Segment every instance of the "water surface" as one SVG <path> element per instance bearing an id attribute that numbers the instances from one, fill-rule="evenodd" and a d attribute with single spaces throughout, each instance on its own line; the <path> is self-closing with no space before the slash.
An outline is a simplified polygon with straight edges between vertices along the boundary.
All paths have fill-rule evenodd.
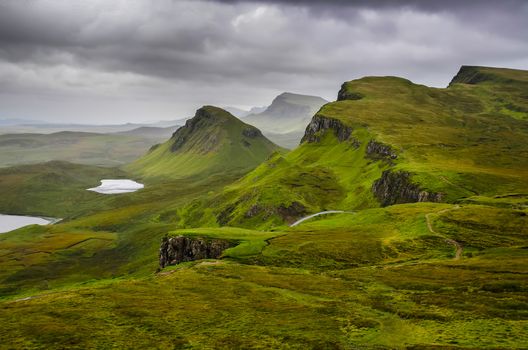
<path id="1" fill-rule="evenodd" d="M 134 192 L 145 187 L 143 184 L 127 179 L 105 179 L 101 181 L 101 185 L 97 187 L 87 189 L 87 190 L 97 192 L 103 194 L 118 194 L 123 193 Z"/>
<path id="2" fill-rule="evenodd" d="M 0 233 L 4 233 L 29 225 L 37 224 L 40 225 L 46 225 L 54 222 L 55 220 L 51 219 L 47 219 L 39 217 L 22 216 L 14 215 L 4 215 L 0 214 Z"/>

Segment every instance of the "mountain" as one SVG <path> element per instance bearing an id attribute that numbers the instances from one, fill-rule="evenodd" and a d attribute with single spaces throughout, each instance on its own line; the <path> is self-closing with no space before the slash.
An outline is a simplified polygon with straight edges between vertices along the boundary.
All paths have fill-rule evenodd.
<path id="1" fill-rule="evenodd" d="M 280 148 L 264 137 L 258 129 L 241 121 L 223 109 L 211 106 L 204 106 L 198 110 L 193 118 L 187 121 L 185 125 L 176 131 L 168 141 L 162 144 L 152 147 L 148 154 L 126 167 L 130 171 L 146 177 L 159 177 L 182 178 L 193 176 L 206 176 L 228 172 L 242 172 L 250 170 L 269 157 L 272 153 Z"/>
<path id="2" fill-rule="evenodd" d="M 16 119 L 4 120 L 4 125 L 0 120 L 0 134 L 30 133 L 47 134 L 56 133 L 65 131 L 76 132 L 99 133 L 114 133 L 130 131 L 142 127 L 153 127 L 162 128 L 180 126 L 185 123 L 185 119 L 161 121 L 150 123 L 137 123 L 115 124 L 104 124 L 100 125 L 84 124 L 54 123 L 49 123 L 38 121 L 24 121 Z"/>
<path id="3" fill-rule="evenodd" d="M 285 133 L 296 131 L 303 130 L 309 122 L 311 118 L 319 108 L 328 102 L 322 98 L 314 96 L 296 94 L 285 92 L 276 97 L 273 101 L 270 106 L 260 113 L 249 115 L 244 119 L 249 123 L 251 123 L 266 132 Z"/>
<path id="4" fill-rule="evenodd" d="M 262 130 L 265 135 L 275 142 L 284 147 L 293 148 L 299 144 L 301 133 L 309 122 L 311 118 L 317 111 L 320 107 L 328 102 L 320 97 L 296 94 L 285 92 L 276 97 L 273 101 L 270 106 L 260 113 L 251 114 L 245 117 L 244 120 Z M 285 137 L 281 135 L 288 135 Z"/>
<path id="5" fill-rule="evenodd" d="M 307 126 L 300 146 L 286 155 L 277 154 L 238 182 L 227 188 L 216 203 L 223 203 L 217 210 L 216 222 L 221 224 L 250 227 L 268 227 L 312 213 L 330 209 L 353 210 L 413 202 L 454 202 L 473 197 L 489 197 L 528 192 L 528 129 L 526 109 L 528 85 L 528 71 L 463 66 L 448 88 L 442 89 L 426 87 L 398 77 L 367 77 L 347 82 L 340 89 L 337 101 L 323 106 Z"/>
<path id="6" fill-rule="evenodd" d="M 230 113 L 234 116 L 238 118 L 243 118 L 247 116 L 250 112 L 246 110 L 241 109 L 236 107 L 223 107 L 223 109 Z"/>
<path id="7" fill-rule="evenodd" d="M 244 118 L 250 115 L 260 113 L 264 111 L 267 107 L 265 106 L 263 107 L 253 107 L 248 111 L 249 110 L 245 110 L 235 107 L 224 107 L 223 109 L 227 111 L 233 115 L 238 118 Z"/>
<path id="8" fill-rule="evenodd" d="M 159 139 L 165 139 L 173 134 L 180 126 L 159 127 L 147 126 L 142 126 L 144 127 L 139 127 L 131 130 L 114 133 L 116 134 L 121 135 L 142 136 L 140 137 Z"/>
<path id="9" fill-rule="evenodd" d="M 16 125 L 33 124 L 42 124 L 45 122 L 40 121 L 25 119 L 20 119 L 12 118 L 10 119 L 0 119 L 0 126 L 12 126 Z"/>

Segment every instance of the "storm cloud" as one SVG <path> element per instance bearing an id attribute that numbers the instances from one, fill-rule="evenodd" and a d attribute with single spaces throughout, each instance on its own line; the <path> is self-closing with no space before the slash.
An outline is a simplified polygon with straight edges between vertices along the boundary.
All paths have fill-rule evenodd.
<path id="1" fill-rule="evenodd" d="M 190 115 L 203 104 L 246 107 L 268 104 L 274 96 L 284 91 L 303 93 L 334 99 L 340 84 L 344 81 L 367 75 L 399 75 L 430 86 L 445 86 L 462 64 L 528 68 L 528 7 L 525 1 L 308 1 L 259 1 L 93 0 L 89 1 L 35 0 L 0 0 L 0 118 L 19 118 L 90 123 L 112 123 L 182 118 Z"/>

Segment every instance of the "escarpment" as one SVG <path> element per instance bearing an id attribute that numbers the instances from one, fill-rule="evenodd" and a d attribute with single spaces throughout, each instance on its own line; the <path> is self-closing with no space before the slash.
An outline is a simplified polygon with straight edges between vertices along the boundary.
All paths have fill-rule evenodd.
<path id="1" fill-rule="evenodd" d="M 332 118 L 324 117 L 316 115 L 312 119 L 306 128 L 305 133 L 300 143 L 312 143 L 319 142 L 324 132 L 328 130 L 332 130 L 339 141 L 342 142 L 347 140 L 351 137 L 352 129 L 351 127 L 347 126 L 339 120 Z"/>
<path id="2" fill-rule="evenodd" d="M 419 202 L 441 202 L 444 194 L 440 193 L 429 192 L 421 189 L 419 185 L 411 182 L 411 174 L 404 171 L 399 171 L 385 170 L 382 174 L 381 178 L 375 181 L 372 186 L 372 190 L 374 195 L 378 200 L 382 206 L 387 206 L 397 204 Z"/>
<path id="3" fill-rule="evenodd" d="M 366 157 L 375 160 L 385 160 L 389 161 L 397 158 L 397 155 L 391 146 L 378 142 L 374 140 L 370 140 L 367 145 L 366 152 Z"/>
<path id="4" fill-rule="evenodd" d="M 159 253 L 159 264 L 162 269 L 166 266 L 178 264 L 182 262 L 193 261 L 203 259 L 215 259 L 220 258 L 223 252 L 227 249 L 235 245 L 235 243 L 226 240 L 201 238 L 193 238 L 182 236 L 175 237 L 167 237 L 163 238 Z"/>
<path id="5" fill-rule="evenodd" d="M 216 115 L 205 108 L 201 108 L 197 110 L 195 117 L 186 121 L 185 125 L 174 132 L 172 136 L 172 144 L 170 148 L 172 152 L 176 152 L 189 142 L 193 134 L 200 130 L 206 130 L 211 126 L 217 124 L 221 124 L 222 120 Z M 217 134 L 213 134 L 205 141 L 204 139 L 200 147 L 201 150 L 204 154 L 213 149 L 217 144 L 219 140 L 219 136 Z"/>

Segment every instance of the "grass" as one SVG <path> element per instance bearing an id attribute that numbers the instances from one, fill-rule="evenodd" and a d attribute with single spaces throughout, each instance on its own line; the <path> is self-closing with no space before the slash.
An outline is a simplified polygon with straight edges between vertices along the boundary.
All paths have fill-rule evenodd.
<path id="1" fill-rule="evenodd" d="M 103 134 L 80 132 L 61 132 L 50 134 L 8 134 L 0 135 L 0 167 L 6 167 L 27 164 L 33 164 L 56 160 L 91 165 L 116 167 L 130 162 L 145 154 L 152 145 L 163 141 L 166 137 L 167 132 L 162 130 L 159 135 L 151 134 L 146 135 L 108 134 Z"/>
<path id="2" fill-rule="evenodd" d="M 526 334 L 528 312 L 527 285 L 524 277 L 527 255 L 526 250 L 501 243 L 458 261 L 452 260 L 452 248 L 441 239 L 432 238 L 425 222 L 425 213 L 438 213 L 453 206 L 441 204 L 412 204 L 369 210 L 306 222 L 298 227 L 276 232 L 262 232 L 233 228 L 179 230 L 171 233 L 240 240 L 247 243 L 227 252 L 220 262 L 191 262 L 168 268 L 161 273 L 84 282 L 38 293 L 6 297 L 0 302 L 4 327 L 0 340 L 15 347 L 38 347 L 55 348 L 67 344 L 68 348 L 117 347 L 198 349 L 267 348 L 301 349 L 382 348 L 393 349 L 442 347 L 447 348 L 502 348 L 521 349 L 528 345 Z M 471 216 L 476 206 L 470 205 L 452 211 Z M 262 251 L 252 249 L 253 244 L 269 241 Z M 495 220 L 509 220 L 500 214 Z"/>

